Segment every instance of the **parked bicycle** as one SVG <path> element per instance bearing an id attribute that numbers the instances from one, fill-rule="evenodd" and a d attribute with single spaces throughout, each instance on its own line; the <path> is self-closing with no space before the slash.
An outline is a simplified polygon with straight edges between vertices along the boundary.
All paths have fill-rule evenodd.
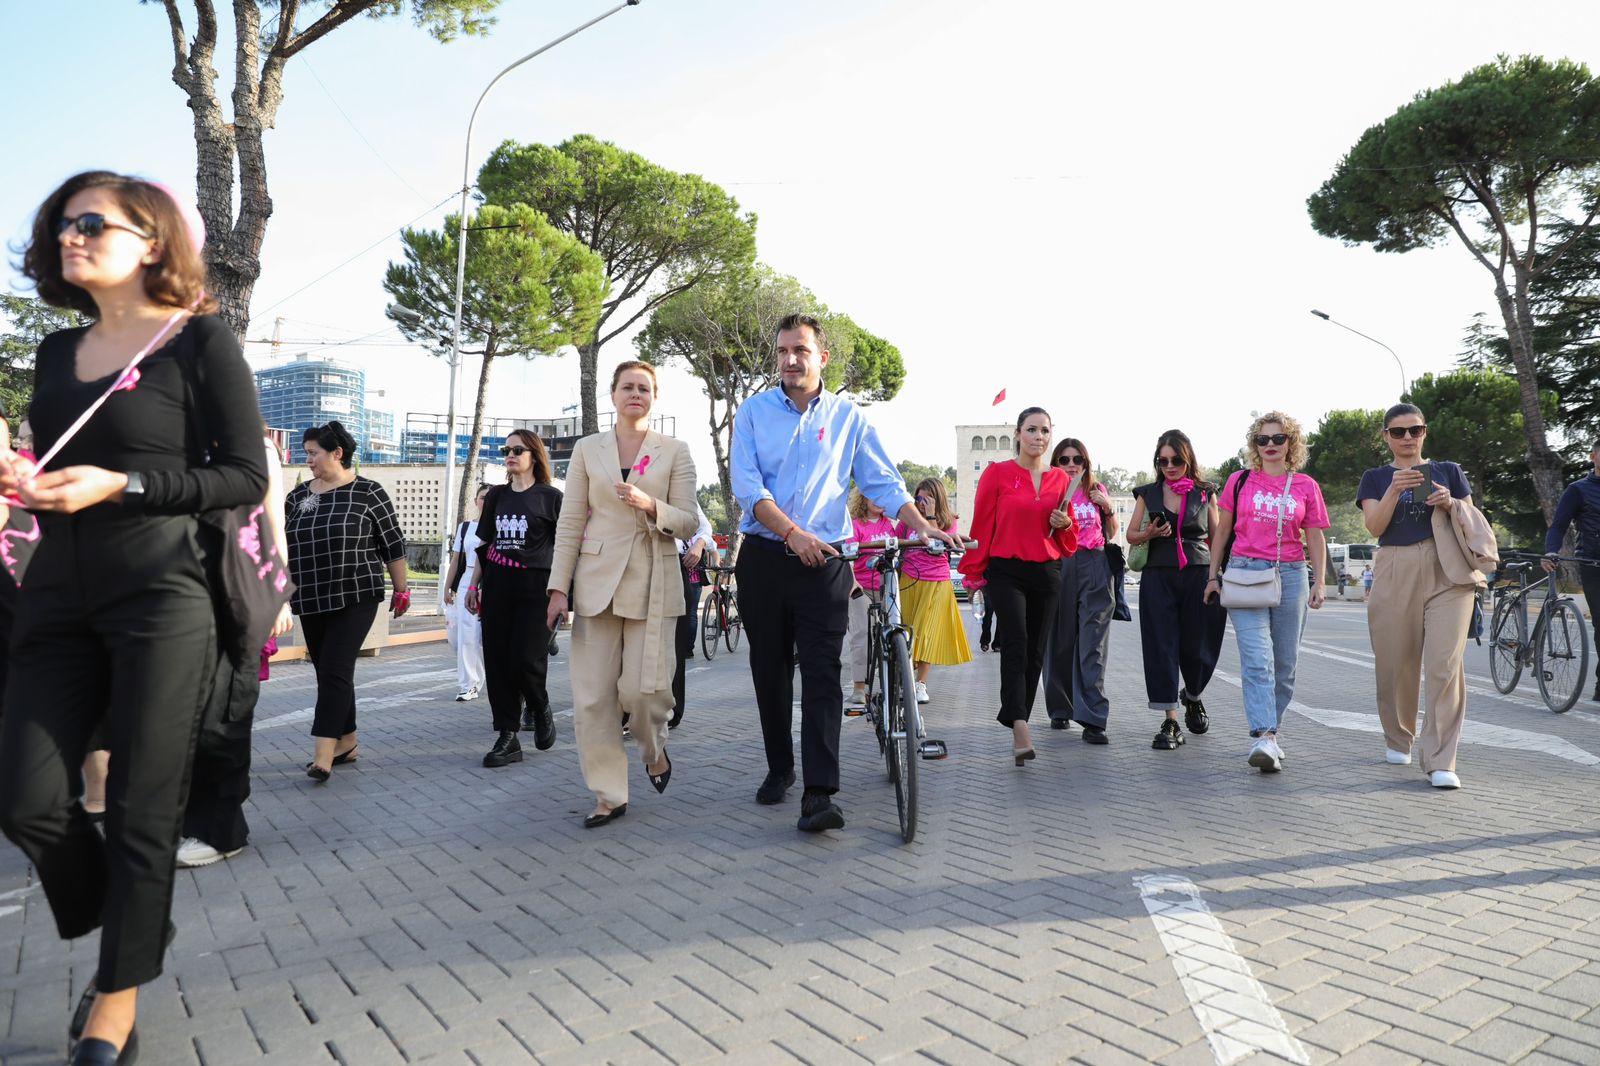
<path id="1" fill-rule="evenodd" d="M 737 605 L 737 599 L 730 585 L 734 568 L 730 566 L 718 566 L 707 563 L 703 567 L 711 582 L 701 606 L 701 649 L 707 661 L 714 659 L 719 639 L 730 653 L 736 650 L 742 634 L 742 624 Z"/>
<path id="2" fill-rule="evenodd" d="M 941 556 L 949 549 L 940 541 L 901 540 L 892 538 L 843 544 L 841 554 L 847 562 L 867 553 L 878 556 L 869 564 L 883 576 L 881 601 L 872 604 L 868 611 L 868 678 L 864 707 L 847 709 L 849 716 L 866 716 L 872 721 L 888 777 L 894 783 L 903 842 L 910 843 L 915 836 L 918 815 L 917 764 L 919 760 L 940 760 L 949 756 L 945 742 L 928 738 L 916 699 L 912 658 L 912 629 L 901 620 L 899 576 L 905 553 L 913 550 Z M 976 547 L 977 541 L 965 541 L 965 547 Z"/>
<path id="3" fill-rule="evenodd" d="M 1589 642 L 1583 615 L 1572 597 L 1560 594 L 1554 573 L 1532 577 L 1542 556 L 1508 551 L 1496 577 L 1515 579 L 1513 583 L 1499 580 L 1494 587 L 1490 645 L 1490 673 L 1497 689 L 1504 694 L 1514 690 L 1525 667 L 1533 670 L 1543 701 L 1554 713 L 1564 713 L 1576 703 L 1587 676 Z M 1528 613 L 1533 591 L 1544 586 L 1538 617 L 1529 632 Z M 1555 556 L 1557 562 L 1587 563 L 1593 561 Z"/>

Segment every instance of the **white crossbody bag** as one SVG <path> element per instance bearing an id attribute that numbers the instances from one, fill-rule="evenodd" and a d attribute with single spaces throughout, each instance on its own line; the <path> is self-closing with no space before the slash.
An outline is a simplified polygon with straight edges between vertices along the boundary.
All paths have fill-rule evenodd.
<path id="1" fill-rule="evenodd" d="M 1291 497 L 1293 471 L 1289 471 L 1278 516 L 1274 565 L 1267 569 L 1248 569 L 1235 565 L 1236 561 L 1231 554 L 1226 568 L 1221 575 L 1220 599 L 1223 606 L 1231 609 L 1272 608 L 1280 605 L 1282 595 L 1281 576 L 1278 564 L 1282 562 L 1282 537 L 1284 517 Z M 1236 532 L 1238 519 L 1238 499 L 1248 475 L 1243 473 L 1235 498 L 1234 519 Z"/>

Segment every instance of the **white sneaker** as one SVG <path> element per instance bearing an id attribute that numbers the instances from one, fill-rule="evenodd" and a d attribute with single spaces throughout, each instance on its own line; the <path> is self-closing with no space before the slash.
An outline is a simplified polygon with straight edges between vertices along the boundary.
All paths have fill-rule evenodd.
<path id="1" fill-rule="evenodd" d="M 916 702 L 919 704 L 925 704 L 930 702 L 930 697 L 925 683 L 916 681 L 915 686 Z"/>
<path id="2" fill-rule="evenodd" d="M 186 837 L 181 841 L 176 858 L 177 868 L 194 868 L 206 866 L 235 856 L 242 852 L 241 848 L 224 853 L 196 838 Z"/>
<path id="3" fill-rule="evenodd" d="M 1397 765 L 1410 765 L 1412 761 L 1412 755 L 1408 752 L 1399 752 L 1392 749 L 1386 749 L 1385 756 L 1386 762 Z"/>
<path id="4" fill-rule="evenodd" d="M 853 690 L 847 697 L 845 701 L 845 706 L 852 708 L 860 708 L 865 707 L 865 689 Z"/>
<path id="5" fill-rule="evenodd" d="M 1460 777 L 1454 772 L 1443 770 L 1437 770 L 1430 774 L 1430 782 L 1433 787 L 1443 789 L 1457 789 L 1461 787 Z"/>
<path id="6" fill-rule="evenodd" d="M 1274 738 L 1270 736 L 1262 736 L 1256 740 L 1248 757 L 1248 764 L 1266 773 L 1277 773 L 1281 768 L 1282 756 Z"/>

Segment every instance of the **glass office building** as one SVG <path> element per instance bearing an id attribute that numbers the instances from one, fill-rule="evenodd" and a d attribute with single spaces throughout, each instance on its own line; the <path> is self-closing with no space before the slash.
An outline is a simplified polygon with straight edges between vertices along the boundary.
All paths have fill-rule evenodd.
<path id="1" fill-rule="evenodd" d="M 293 360 L 256 371 L 255 376 L 262 414 L 269 427 L 288 430 L 289 463 L 303 463 L 305 459 L 301 436 L 305 429 L 335 420 L 340 421 L 362 447 L 366 447 L 368 439 L 368 421 L 365 403 L 365 376 L 363 370 L 352 365 L 328 359 L 312 359 L 303 354 Z"/>

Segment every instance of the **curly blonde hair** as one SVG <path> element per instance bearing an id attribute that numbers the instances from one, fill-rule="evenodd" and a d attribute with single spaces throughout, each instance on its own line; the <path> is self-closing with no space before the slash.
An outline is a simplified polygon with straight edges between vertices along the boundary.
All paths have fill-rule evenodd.
<path id="1" fill-rule="evenodd" d="M 847 509 L 851 517 L 863 520 L 871 519 L 871 512 L 876 508 L 876 504 L 861 493 L 858 487 L 852 486 L 849 495 Z"/>
<path id="2" fill-rule="evenodd" d="M 1270 411 L 1257 417 L 1253 422 L 1245 435 L 1246 451 L 1249 469 L 1259 472 L 1262 468 L 1262 461 L 1254 439 L 1266 424 L 1278 423 L 1287 436 L 1285 461 L 1288 469 L 1299 470 L 1307 462 L 1308 455 L 1303 428 L 1297 420 L 1279 411 Z"/>

